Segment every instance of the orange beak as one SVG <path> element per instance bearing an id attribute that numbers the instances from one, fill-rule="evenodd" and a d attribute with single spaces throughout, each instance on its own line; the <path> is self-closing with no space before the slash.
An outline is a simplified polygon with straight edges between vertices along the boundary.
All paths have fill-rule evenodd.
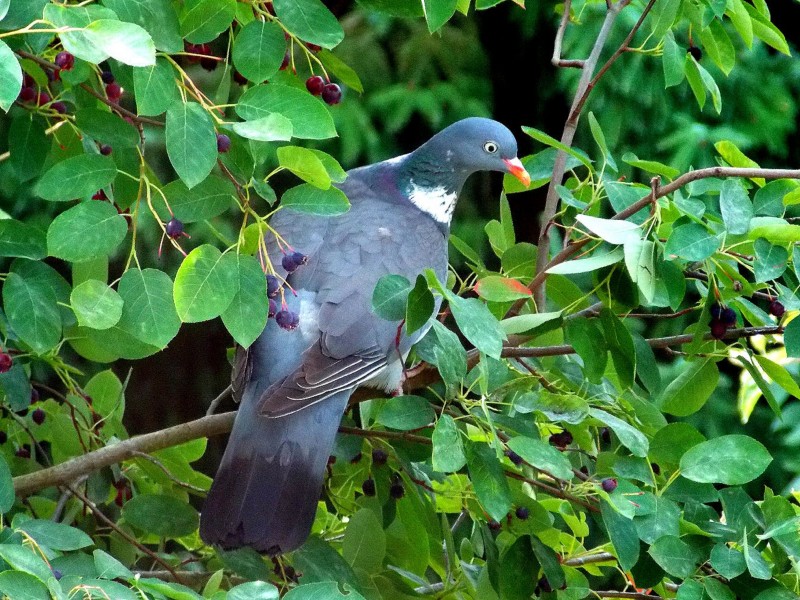
<path id="1" fill-rule="evenodd" d="M 506 165 L 510 174 L 514 176 L 526 187 L 530 186 L 531 179 L 529 174 L 524 167 L 519 159 L 515 157 L 512 159 L 503 159 L 503 161 Z"/>

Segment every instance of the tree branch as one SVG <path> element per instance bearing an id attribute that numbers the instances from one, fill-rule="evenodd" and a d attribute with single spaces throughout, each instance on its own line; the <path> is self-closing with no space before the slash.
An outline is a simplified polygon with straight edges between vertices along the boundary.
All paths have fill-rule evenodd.
<path id="1" fill-rule="evenodd" d="M 585 60 L 567 59 L 562 59 L 561 55 L 562 51 L 563 38 L 570 20 L 571 6 L 571 0 L 565 0 L 563 7 L 563 13 L 562 18 L 555 36 L 553 52 L 551 62 L 555 67 L 570 68 L 583 68 L 585 64 Z"/>

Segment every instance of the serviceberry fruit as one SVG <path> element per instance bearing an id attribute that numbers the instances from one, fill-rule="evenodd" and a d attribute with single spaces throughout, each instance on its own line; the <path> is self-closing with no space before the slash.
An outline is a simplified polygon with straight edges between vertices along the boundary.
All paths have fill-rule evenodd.
<path id="1" fill-rule="evenodd" d="M 733 309 L 729 307 L 725 307 L 722 311 L 719 319 L 728 327 L 733 327 L 736 323 L 737 317 L 736 313 Z"/>
<path id="2" fill-rule="evenodd" d="M 37 389 L 35 388 L 31 388 L 30 400 L 30 404 L 34 404 L 38 402 L 40 399 L 40 395 Z"/>
<path id="3" fill-rule="evenodd" d="M 694 59 L 699 62 L 702 58 L 702 50 L 699 48 L 693 45 L 691 45 L 687 50 L 688 53 L 691 54 Z"/>
<path id="4" fill-rule="evenodd" d="M 542 592 L 548 593 L 553 591 L 553 589 L 549 582 L 546 576 L 540 578 L 537 584 L 538 588 Z"/>
<path id="5" fill-rule="evenodd" d="M 200 63 L 201 67 L 210 72 L 215 70 L 219 66 L 219 61 L 211 57 L 201 58 Z"/>
<path id="6" fill-rule="evenodd" d="M 376 492 L 376 487 L 375 480 L 371 478 L 365 480 L 362 484 L 362 491 L 365 496 L 371 497 L 375 496 Z"/>
<path id="7" fill-rule="evenodd" d="M 529 510 L 527 507 L 521 506 L 516 509 L 515 513 L 518 519 L 522 520 L 526 520 L 529 516 Z"/>
<path id="8" fill-rule="evenodd" d="M 15 453 L 16 457 L 27 459 L 31 458 L 31 450 L 29 444 L 23 444 Z"/>
<path id="9" fill-rule="evenodd" d="M 101 74 L 101 80 L 102 80 L 104 84 L 110 84 L 114 82 L 115 82 L 115 77 L 113 73 L 109 70 L 104 70 Z"/>
<path id="10" fill-rule="evenodd" d="M 785 311 L 785 307 L 780 301 L 775 300 L 770 303 L 768 308 L 770 313 L 775 317 L 780 318 L 784 315 Z"/>
<path id="11" fill-rule="evenodd" d="M 39 106 L 43 106 L 51 102 L 51 98 L 49 94 L 46 92 L 40 92 L 37 99 L 37 103 Z"/>
<path id="12" fill-rule="evenodd" d="M 275 299 L 269 298 L 268 318 L 271 318 L 275 316 L 278 311 L 278 307 L 277 303 Z"/>
<path id="13" fill-rule="evenodd" d="M 230 150 L 231 141 L 228 135 L 224 134 L 217 134 L 217 148 L 219 153 L 226 153 Z"/>
<path id="14" fill-rule="evenodd" d="M 106 156 L 110 155 L 113 151 L 113 149 L 110 145 L 104 144 L 102 145 L 101 145 L 99 150 L 102 155 Z"/>
<path id="15" fill-rule="evenodd" d="M 295 321 L 296 314 L 291 311 L 287 310 L 281 310 L 276 313 L 275 318 L 278 325 L 283 329 L 290 331 L 296 329 L 297 325 Z"/>
<path id="16" fill-rule="evenodd" d="M 559 433 L 553 434 L 549 437 L 549 443 L 554 446 L 559 447 L 565 447 L 572 443 L 573 437 L 570 432 L 565 430 Z"/>
<path id="17" fill-rule="evenodd" d="M 661 471 L 660 466 L 656 463 L 650 463 L 651 468 L 655 476 L 656 475 L 660 475 Z"/>
<path id="18" fill-rule="evenodd" d="M 0 373 L 4 373 L 8 372 L 11 368 L 13 363 L 13 360 L 10 354 L 4 352 L 0 352 Z"/>
<path id="19" fill-rule="evenodd" d="M 520 465 L 523 461 L 522 457 L 512 450 L 506 449 L 504 453 L 514 465 Z"/>
<path id="20" fill-rule="evenodd" d="M 45 421 L 46 415 L 45 411 L 40 408 L 35 409 L 32 414 L 32 419 L 37 425 L 41 425 Z"/>
<path id="21" fill-rule="evenodd" d="M 325 81 L 321 76 L 317 75 L 313 75 L 306 80 L 305 84 L 308 91 L 312 94 L 316 96 L 321 95 L 325 86 Z"/>
<path id="22" fill-rule="evenodd" d="M 322 97 L 323 101 L 329 105 L 334 105 L 338 104 L 341 100 L 342 96 L 342 92 L 340 86 L 335 83 L 329 83 L 324 86 L 322 93 Z"/>
<path id="23" fill-rule="evenodd" d="M 92 197 L 92 199 L 97 200 L 107 200 L 107 196 L 104 190 L 101 189 L 96 192 Z"/>
<path id="24" fill-rule="evenodd" d="M 67 110 L 66 104 L 60 101 L 55 101 L 51 106 L 51 108 L 55 111 L 60 114 L 64 114 L 68 111 Z M 101 147 L 101 151 L 102 153 L 102 149 Z"/>
<path id="25" fill-rule="evenodd" d="M 285 54 L 281 64 L 279 68 L 279 70 L 285 70 L 288 66 L 290 64 L 291 58 L 291 53 L 287 51 Z"/>
<path id="26" fill-rule="evenodd" d="M 63 576 L 62 572 L 58 569 L 53 569 L 52 572 L 56 580 L 60 580 Z"/>
<path id="27" fill-rule="evenodd" d="M 307 41 L 306 46 L 308 50 L 315 53 L 320 51 L 322 49 L 319 45 L 308 42 Z"/>
<path id="28" fill-rule="evenodd" d="M 727 331 L 728 327 L 725 323 L 720 320 L 712 320 L 710 324 L 710 330 L 712 337 L 719 340 L 723 339 Z"/>
<path id="29" fill-rule="evenodd" d="M 267 293 L 268 297 L 273 298 L 277 296 L 281 288 L 281 283 L 279 279 L 275 276 L 270 274 L 266 276 L 267 284 Z"/>
<path id="30" fill-rule="evenodd" d="M 175 239 L 179 237 L 183 234 L 184 230 L 184 226 L 182 222 L 173 216 L 166 224 L 165 228 L 166 234 L 169 238 Z"/>
<path id="31" fill-rule="evenodd" d="M 66 51 L 58 52 L 54 62 L 60 69 L 65 70 L 70 70 L 74 67 L 75 58 L 72 54 Z"/>
<path id="32" fill-rule="evenodd" d="M 122 89 L 120 85 L 116 82 L 108 83 L 105 88 L 108 99 L 114 102 L 118 101 L 122 95 Z"/>
<path id="33" fill-rule="evenodd" d="M 601 486 L 603 490 L 609 493 L 613 491 L 617 488 L 618 484 L 617 480 L 614 478 L 606 478 L 601 481 Z"/>
<path id="34" fill-rule="evenodd" d="M 721 320 L 724 306 L 715 303 L 710 307 L 709 312 L 712 319 Z"/>
<path id="35" fill-rule="evenodd" d="M 24 103 L 29 103 L 35 100 L 37 96 L 36 90 L 31 86 L 26 86 L 21 89 L 19 96 L 20 101 Z"/>
<path id="36" fill-rule="evenodd" d="M 127 485 L 121 488 L 118 488 L 117 493 L 115 499 L 115 504 L 120 507 L 122 507 L 126 501 L 130 500 L 132 496 L 132 491 Z"/>
<path id="37" fill-rule="evenodd" d="M 373 465 L 380 466 L 386 464 L 388 458 L 388 454 L 384 450 L 380 449 L 375 449 L 372 453 L 372 459 Z"/>
<path id="38" fill-rule="evenodd" d="M 295 251 L 284 255 L 282 259 L 282 265 L 285 270 L 290 273 L 296 270 L 300 266 L 306 264 L 308 261 L 308 257 L 300 252 Z"/>
<path id="39" fill-rule="evenodd" d="M 497 521 L 492 519 L 487 524 L 490 530 L 495 531 L 499 531 L 502 527 L 501 523 Z"/>
<path id="40" fill-rule="evenodd" d="M 611 441 L 611 435 L 610 431 L 608 427 L 602 427 L 599 432 L 601 443 L 605 444 L 609 444 Z"/>
<path id="41" fill-rule="evenodd" d="M 291 328 L 294 329 L 298 327 L 300 322 L 300 320 L 299 313 L 293 312 L 290 314 L 292 315 L 292 319 Z"/>
<path id="42" fill-rule="evenodd" d="M 403 484 L 399 482 L 395 482 L 390 486 L 389 490 L 389 494 L 392 498 L 397 500 L 402 498 L 405 494 L 405 490 Z"/>

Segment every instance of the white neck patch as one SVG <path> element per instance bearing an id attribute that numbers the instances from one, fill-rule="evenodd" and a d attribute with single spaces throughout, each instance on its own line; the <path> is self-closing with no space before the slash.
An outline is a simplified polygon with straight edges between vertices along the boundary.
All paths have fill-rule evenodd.
<path id="1" fill-rule="evenodd" d="M 409 188 L 408 195 L 411 202 L 421 210 L 432 216 L 435 221 L 445 224 L 450 223 L 457 199 L 457 194 L 449 190 L 443 186 L 432 188 L 423 187 L 416 185 L 412 178 Z"/>

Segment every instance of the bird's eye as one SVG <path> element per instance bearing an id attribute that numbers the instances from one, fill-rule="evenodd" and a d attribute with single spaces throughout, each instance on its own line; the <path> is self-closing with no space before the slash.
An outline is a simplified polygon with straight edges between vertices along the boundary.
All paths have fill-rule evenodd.
<path id="1" fill-rule="evenodd" d="M 484 144 L 483 149 L 488 153 L 496 153 L 498 149 L 498 144 L 492 141 L 488 141 Z"/>

